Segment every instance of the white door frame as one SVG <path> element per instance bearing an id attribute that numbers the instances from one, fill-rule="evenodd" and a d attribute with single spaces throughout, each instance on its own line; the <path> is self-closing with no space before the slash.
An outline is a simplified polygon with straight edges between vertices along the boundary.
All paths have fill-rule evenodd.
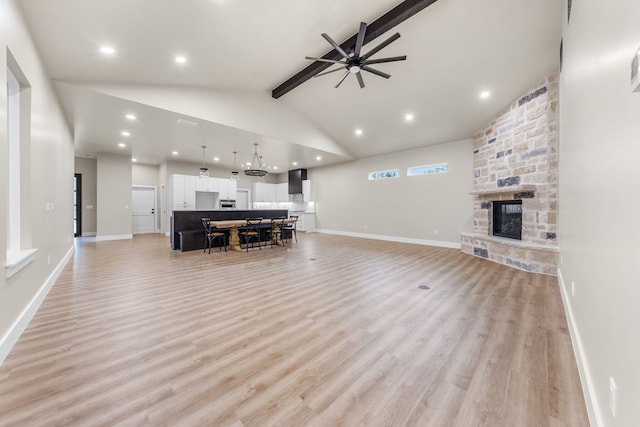
<path id="1" fill-rule="evenodd" d="M 154 227 L 155 233 L 159 233 L 158 223 L 157 225 L 158 213 L 157 214 L 158 209 L 157 187 L 158 186 L 143 185 L 132 185 L 132 193 L 136 188 L 147 189 L 151 189 L 153 190 L 154 198 Z M 132 219 L 133 221 L 133 216 Z"/>
<path id="2" fill-rule="evenodd" d="M 161 184 L 160 189 L 159 214 L 160 212 L 160 228 L 159 232 L 164 233 L 168 236 L 169 235 L 166 224 L 167 223 L 166 206 L 166 184 Z"/>

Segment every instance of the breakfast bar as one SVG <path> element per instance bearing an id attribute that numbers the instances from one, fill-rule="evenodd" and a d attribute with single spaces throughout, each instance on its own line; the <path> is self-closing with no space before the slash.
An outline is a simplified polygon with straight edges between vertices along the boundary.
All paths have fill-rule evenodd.
<path id="1" fill-rule="evenodd" d="M 201 220 L 203 218 L 210 218 L 212 223 L 219 221 L 243 221 L 249 218 L 262 217 L 266 221 L 270 221 L 271 218 L 288 217 L 288 210 L 284 209 L 258 209 L 254 210 L 174 210 L 171 219 L 171 250 L 187 251 L 199 249 L 204 249 L 205 245 L 204 232 Z M 237 237 L 237 225 L 236 227 L 236 239 Z M 233 236 L 230 236 L 230 244 Z"/>

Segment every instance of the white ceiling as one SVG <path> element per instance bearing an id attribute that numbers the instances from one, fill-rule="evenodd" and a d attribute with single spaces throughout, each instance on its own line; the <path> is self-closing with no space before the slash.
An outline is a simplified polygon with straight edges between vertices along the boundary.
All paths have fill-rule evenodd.
<path id="1" fill-rule="evenodd" d="M 408 61 L 380 64 L 375 67 L 393 76 L 388 80 L 363 72 L 366 88 L 361 89 L 352 75 L 337 89 L 333 89 L 341 73 L 311 79 L 275 101 L 270 91 L 309 64 L 304 56 L 321 56 L 332 49 L 321 36 L 324 31 L 339 43 L 356 33 L 361 20 L 370 23 L 398 4 L 400 0 L 241 0 L 93 0 L 19 1 L 74 133 L 76 156 L 105 152 L 129 154 L 144 163 L 159 164 L 169 158 L 202 163 L 202 145 L 206 145 L 207 164 L 217 155 L 222 166 L 233 166 L 233 151 L 238 151 L 238 163 L 251 160 L 256 140 L 264 162 L 280 172 L 291 168 L 294 160 L 303 168 L 468 138 L 530 86 L 558 68 L 562 2 L 555 0 L 439 0 L 363 48 L 364 53 L 397 31 L 402 36 L 374 57 L 408 55 Z M 200 123 L 195 129 L 176 124 L 180 117 Z M 117 52 L 109 57 L 98 51 L 102 45 L 113 45 Z M 189 60 L 182 66 L 172 60 L 179 53 Z M 408 112 L 415 114 L 415 121 L 407 124 L 402 117 Z M 486 89 L 493 95 L 484 101 L 477 96 Z M 133 112 L 139 120 L 127 122 L 125 114 Z M 364 135 L 357 137 L 354 128 L 363 128 Z M 119 135 L 124 129 L 132 133 L 129 138 Z M 117 147 L 118 142 L 128 143 L 125 149 Z"/>

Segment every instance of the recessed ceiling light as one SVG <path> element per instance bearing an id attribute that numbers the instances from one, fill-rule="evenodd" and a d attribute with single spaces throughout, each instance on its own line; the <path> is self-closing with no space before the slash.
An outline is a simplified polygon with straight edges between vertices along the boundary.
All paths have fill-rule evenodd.
<path id="1" fill-rule="evenodd" d="M 125 117 L 129 120 L 133 121 L 137 119 L 135 115 L 131 114 L 127 114 Z"/>
<path id="2" fill-rule="evenodd" d="M 177 150 L 176 152 L 175 150 L 171 152 L 172 156 L 173 154 L 174 156 L 179 154 Z"/>
<path id="3" fill-rule="evenodd" d="M 292 161 L 292 165 L 294 166 L 297 166 L 298 164 L 298 163 L 294 161 L 293 163 Z"/>
<path id="4" fill-rule="evenodd" d="M 486 99 L 490 97 L 491 93 L 488 91 L 482 91 L 479 96 L 480 96 L 481 99 Z"/>
<path id="5" fill-rule="evenodd" d="M 121 135 L 126 137 L 130 136 L 130 132 L 126 131 L 122 131 L 124 132 L 121 132 Z"/>
<path id="6" fill-rule="evenodd" d="M 102 46 L 100 49 L 100 51 L 104 54 L 110 55 L 115 53 L 115 49 L 113 47 L 109 46 Z"/>
<path id="7" fill-rule="evenodd" d="M 186 63 L 187 60 L 185 56 L 176 56 L 175 58 L 175 62 L 181 64 Z"/>
<path id="8" fill-rule="evenodd" d="M 412 113 L 409 113 L 405 114 L 404 118 L 406 122 L 412 122 L 415 118 L 414 114 Z"/>
<path id="9" fill-rule="evenodd" d="M 216 161 L 216 162 L 220 160 L 219 157 L 214 157 L 213 160 Z"/>
<path id="10" fill-rule="evenodd" d="M 276 166 L 273 167 L 274 170 L 278 170 L 278 167 Z"/>
<path id="11" fill-rule="evenodd" d="M 119 144 L 118 142 L 118 147 L 123 148 L 127 147 L 126 146 L 126 144 L 121 142 Z"/>
<path id="12" fill-rule="evenodd" d="M 137 162 L 137 159 L 136 158 L 132 158 L 131 161 L 133 162 Z"/>
<path id="13" fill-rule="evenodd" d="M 322 158 L 321 156 L 317 156 L 316 159 L 317 160 L 319 161 L 323 159 Z"/>
<path id="14" fill-rule="evenodd" d="M 361 129 L 355 129 L 355 135 L 360 136 L 363 134 L 363 130 Z"/>
<path id="15" fill-rule="evenodd" d="M 246 166 L 251 166 L 252 163 L 250 162 L 246 162 Z"/>

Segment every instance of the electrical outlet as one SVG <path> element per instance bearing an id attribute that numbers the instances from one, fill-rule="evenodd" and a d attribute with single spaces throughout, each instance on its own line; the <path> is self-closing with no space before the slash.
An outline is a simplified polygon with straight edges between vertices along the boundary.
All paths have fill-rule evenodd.
<path id="1" fill-rule="evenodd" d="M 609 404 L 612 414 L 612 415 L 615 419 L 617 415 L 617 386 L 615 381 L 613 377 L 609 377 Z"/>
<path id="2" fill-rule="evenodd" d="M 436 230 L 435 228 L 434 233 L 436 236 L 439 234 L 439 230 L 437 229 Z"/>
<path id="3" fill-rule="evenodd" d="M 364 229 L 367 229 L 369 227 L 366 225 L 364 225 Z"/>

